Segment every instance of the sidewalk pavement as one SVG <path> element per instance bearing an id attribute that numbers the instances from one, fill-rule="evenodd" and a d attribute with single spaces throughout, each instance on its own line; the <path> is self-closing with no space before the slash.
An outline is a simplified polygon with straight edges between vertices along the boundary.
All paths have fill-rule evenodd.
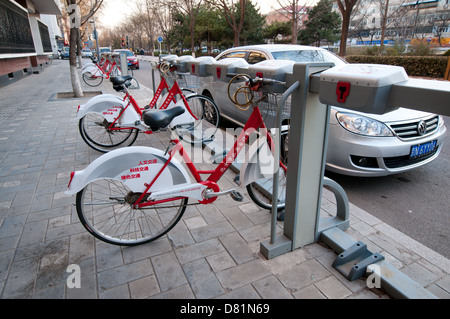
<path id="1" fill-rule="evenodd" d="M 235 188 L 245 196 L 244 202 L 236 202 L 222 196 L 211 205 L 190 206 L 177 226 L 165 236 L 151 243 L 135 247 L 120 247 L 106 244 L 95 239 L 84 230 L 77 217 L 73 198 L 64 194 L 71 171 L 84 168 L 101 154 L 88 147 L 80 136 L 75 118 L 78 104 L 84 103 L 88 99 L 58 99 L 56 93 L 71 91 L 68 61 L 57 60 L 39 75 L 33 75 L 0 89 L 0 294 L 2 299 L 36 298 L 74 299 L 79 298 L 125 298 L 206 299 L 221 298 L 238 299 L 349 298 L 368 299 L 391 298 L 383 290 L 367 288 L 366 278 L 350 282 L 331 266 L 337 254 L 323 243 L 314 243 L 267 261 L 259 252 L 259 243 L 270 237 L 270 213 L 258 208 L 249 198 L 245 190 L 234 182 L 235 173 L 229 170 L 219 183 L 222 189 Z M 370 251 L 382 253 L 388 262 L 439 298 L 450 298 L 450 261 L 350 203 L 350 227 L 345 233 L 367 244 Z M 165 132 L 148 136 L 141 133 L 135 145 L 152 145 L 159 148 L 164 146 Z M 322 214 L 333 214 L 336 206 L 333 195 L 324 189 L 322 204 Z M 78 264 L 81 275 L 81 288 L 69 288 L 71 269 L 67 267 Z M 140 105 L 150 101 L 151 93 L 146 87 L 132 92 Z M 98 88 L 90 88 L 82 84 L 85 90 L 116 94 L 107 80 Z M 282 232 L 284 222 L 278 222 L 278 231 Z"/>

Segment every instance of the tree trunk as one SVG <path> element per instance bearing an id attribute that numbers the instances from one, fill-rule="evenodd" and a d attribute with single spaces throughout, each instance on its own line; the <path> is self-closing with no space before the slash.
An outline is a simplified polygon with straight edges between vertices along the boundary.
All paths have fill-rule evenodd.
<path id="1" fill-rule="evenodd" d="M 347 40 L 348 36 L 349 22 L 349 18 L 344 18 L 342 22 L 342 28 L 340 41 L 340 45 L 339 54 L 341 57 L 345 57 L 346 53 Z"/>
<path id="2" fill-rule="evenodd" d="M 76 53 L 78 40 L 79 36 L 79 32 L 78 28 L 70 28 L 69 47 L 70 45 L 69 58 L 70 72 L 71 80 L 74 96 L 75 97 L 82 97 L 84 96 L 79 76 L 78 77 L 77 62 Z"/>

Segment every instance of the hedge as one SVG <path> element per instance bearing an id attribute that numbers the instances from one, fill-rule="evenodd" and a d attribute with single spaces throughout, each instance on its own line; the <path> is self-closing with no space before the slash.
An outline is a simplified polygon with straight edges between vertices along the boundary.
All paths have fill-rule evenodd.
<path id="1" fill-rule="evenodd" d="M 374 56 L 352 55 L 350 56 L 346 56 L 346 61 L 350 63 L 360 63 L 381 64 L 401 66 L 405 68 L 405 70 L 409 76 L 429 77 L 438 78 L 443 78 L 445 75 L 447 64 L 449 61 L 449 57 L 437 56 Z"/>

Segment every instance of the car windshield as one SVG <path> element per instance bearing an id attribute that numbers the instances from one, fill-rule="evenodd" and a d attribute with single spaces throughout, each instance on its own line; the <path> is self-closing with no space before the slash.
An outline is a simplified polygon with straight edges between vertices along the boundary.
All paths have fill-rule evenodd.
<path id="1" fill-rule="evenodd" d="M 338 57 L 331 53 L 327 51 L 317 50 L 303 50 L 295 51 L 292 50 L 288 51 L 282 51 L 272 52 L 274 59 L 279 60 L 289 60 L 297 62 L 334 62 L 336 66 L 342 64 L 346 63 Z"/>

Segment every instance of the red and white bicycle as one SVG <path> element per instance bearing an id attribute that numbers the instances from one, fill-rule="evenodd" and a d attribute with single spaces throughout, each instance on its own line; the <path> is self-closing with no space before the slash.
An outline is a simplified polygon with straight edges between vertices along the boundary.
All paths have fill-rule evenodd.
<path id="1" fill-rule="evenodd" d="M 79 131 L 84 141 L 92 148 L 101 152 L 108 152 L 121 147 L 131 146 L 135 142 L 140 131 L 147 134 L 151 134 L 155 131 L 155 127 L 149 127 L 145 125 L 144 120 L 146 113 L 152 112 L 157 109 L 168 110 L 180 106 L 188 110 L 170 122 L 170 127 L 174 130 L 184 139 L 194 143 L 212 139 L 218 128 L 220 118 L 217 106 L 209 97 L 197 94 L 181 88 L 176 80 L 172 80 L 173 86 L 169 88 L 167 77 L 176 78 L 171 74 L 177 70 L 167 62 L 161 62 L 158 67 L 162 74 L 160 83 L 150 103 L 144 107 L 140 107 L 127 88 L 130 84 L 131 76 L 111 77 L 110 80 L 113 84 L 114 90 L 126 93 L 123 98 L 109 94 L 105 94 L 94 97 L 85 104 L 78 107 L 77 118 L 79 122 Z"/>
<path id="2" fill-rule="evenodd" d="M 153 148 L 136 146 L 115 150 L 99 157 L 83 170 L 71 173 L 67 194 L 76 194 L 76 206 L 78 215 L 86 230 L 96 237 L 108 243 L 120 245 L 137 245 L 152 241 L 162 236 L 172 229 L 182 217 L 187 205 L 198 205 L 212 203 L 220 196 L 229 194 L 235 200 L 242 200 L 242 195 L 232 189 L 222 191 L 217 183 L 244 148 L 250 137 L 257 136 L 255 140 L 248 148 L 248 152 L 240 171 L 240 183 L 247 186 L 247 190 L 252 200 L 262 207 L 270 209 L 273 204 L 281 208 L 285 206 L 286 164 L 282 151 L 280 163 L 278 195 L 277 203 L 272 203 L 272 189 L 275 164 L 272 153 L 274 145 L 271 135 L 264 125 L 263 118 L 257 104 L 252 103 L 253 111 L 244 128 L 237 138 L 233 147 L 214 170 L 198 170 L 178 138 L 172 138 L 166 152 Z M 182 106 L 176 106 L 171 109 L 144 113 L 143 119 L 146 126 L 156 129 L 164 128 L 174 119 L 185 111 Z M 265 85 L 276 81 L 244 76 L 248 81 L 238 90 L 252 101 L 255 93 L 259 95 L 259 101 L 263 101 L 268 94 L 262 92 Z M 187 169 L 174 157 L 179 154 Z M 244 75 L 237 75 L 232 81 L 239 78 Z M 188 170 L 195 180 L 191 181 Z M 189 199 L 194 200 L 193 204 L 188 204 Z"/>

